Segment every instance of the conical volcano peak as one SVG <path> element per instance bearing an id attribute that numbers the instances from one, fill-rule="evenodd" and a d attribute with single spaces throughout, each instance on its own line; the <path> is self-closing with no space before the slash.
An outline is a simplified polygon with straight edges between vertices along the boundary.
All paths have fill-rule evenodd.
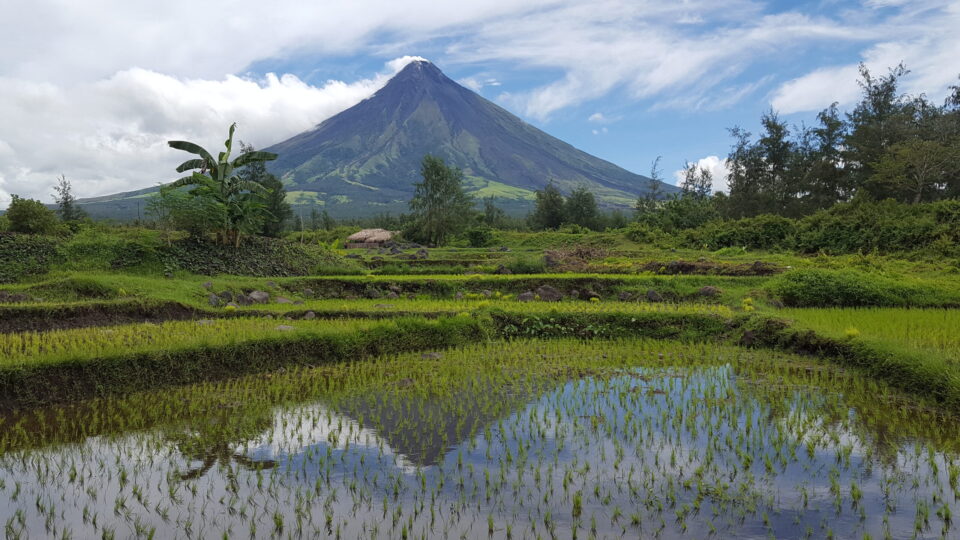
<path id="1" fill-rule="evenodd" d="M 405 81 L 412 82 L 426 80 L 431 80 L 437 82 L 445 80 L 449 80 L 434 64 L 427 60 L 422 58 L 417 57 L 411 61 L 404 67 L 392 78 L 390 82 L 399 81 Z"/>

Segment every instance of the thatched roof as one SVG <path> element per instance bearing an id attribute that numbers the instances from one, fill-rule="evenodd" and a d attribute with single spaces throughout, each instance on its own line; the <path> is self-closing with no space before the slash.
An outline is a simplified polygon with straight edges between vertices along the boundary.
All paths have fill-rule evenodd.
<path id="1" fill-rule="evenodd" d="M 384 229 L 365 229 L 351 235 L 347 239 L 347 243 L 380 243 L 390 241 L 393 237 L 395 233 Z"/>

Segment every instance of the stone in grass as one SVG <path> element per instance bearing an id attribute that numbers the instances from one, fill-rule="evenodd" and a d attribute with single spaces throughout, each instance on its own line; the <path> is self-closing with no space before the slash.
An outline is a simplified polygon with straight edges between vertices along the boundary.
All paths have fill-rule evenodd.
<path id="1" fill-rule="evenodd" d="M 632 300 L 632 296 L 629 292 L 625 291 L 623 291 L 618 294 L 618 300 L 622 302 L 627 302 L 631 300 Z"/>
<path id="2" fill-rule="evenodd" d="M 586 299 L 592 301 L 593 299 L 600 300 L 601 298 L 600 294 L 597 293 L 591 290 L 586 290 L 583 294 Z"/>
<path id="3" fill-rule="evenodd" d="M 208 296 L 208 301 L 210 306 L 213 307 L 219 307 L 221 303 L 221 299 L 216 294 L 212 293 L 211 292 Z"/>
<path id="4" fill-rule="evenodd" d="M 204 283 L 203 282 L 202 287 L 208 290 L 212 289 L 213 285 L 214 284 L 210 281 L 208 281 Z"/>
<path id="5" fill-rule="evenodd" d="M 297 305 L 304 305 L 305 302 L 302 300 L 296 300 L 292 302 L 294 303 L 292 304 Z"/>
<path id="6" fill-rule="evenodd" d="M 305 288 L 302 293 L 303 296 L 309 298 L 314 296 L 315 292 L 310 288 Z"/>
<path id="7" fill-rule="evenodd" d="M 646 299 L 651 302 L 663 302 L 663 296 L 655 290 L 651 289 L 646 292 Z"/>
<path id="8" fill-rule="evenodd" d="M 560 291 L 548 285 L 543 285 L 536 289 L 535 293 L 542 301 L 555 302 L 562 300 L 564 296 Z"/>
<path id="9" fill-rule="evenodd" d="M 455 295 L 455 299 L 460 300 L 464 298 L 464 294 L 462 291 L 458 291 Z"/>
<path id="10" fill-rule="evenodd" d="M 263 291 L 255 290 L 247 295 L 250 300 L 254 303 L 264 304 L 269 302 L 270 298 L 269 294 Z"/>
<path id="11" fill-rule="evenodd" d="M 276 303 L 281 304 L 293 304 L 293 301 L 284 297 L 277 297 L 275 300 Z"/>
<path id="12" fill-rule="evenodd" d="M 521 302 L 529 302 L 535 300 L 535 294 L 531 291 L 527 291 L 518 295 L 517 300 Z"/>
<path id="13" fill-rule="evenodd" d="M 580 298 L 580 291 L 573 289 L 570 293 L 570 297 L 575 300 Z"/>
<path id="14" fill-rule="evenodd" d="M 224 307 L 228 309 L 230 309 L 234 310 L 238 308 L 239 307 L 237 303 L 232 302 L 228 302 Z"/>
<path id="15" fill-rule="evenodd" d="M 482 290 L 481 293 L 485 298 L 490 298 L 494 295 L 493 291 L 484 289 L 486 290 Z"/>
<path id="16" fill-rule="evenodd" d="M 395 291 L 391 291 L 385 295 L 385 298 L 390 299 L 395 299 L 399 298 L 399 294 Z"/>
<path id="17" fill-rule="evenodd" d="M 698 292 L 699 295 L 707 297 L 714 297 L 718 296 L 722 294 L 722 290 L 716 287 L 712 286 L 705 286 L 700 288 Z"/>
<path id="18" fill-rule="evenodd" d="M 295 329 L 295 327 L 294 326 L 286 325 L 278 325 L 275 329 L 279 331 L 291 331 Z"/>
<path id="19" fill-rule="evenodd" d="M 316 318 L 316 314 L 312 311 L 309 311 L 304 314 L 302 318 L 306 320 L 312 320 Z"/>
<path id="20" fill-rule="evenodd" d="M 235 295 L 234 301 L 238 304 L 242 306 L 247 306 L 252 305 L 253 301 L 247 296 L 242 294 Z"/>
<path id="21" fill-rule="evenodd" d="M 226 302 L 230 302 L 234 301 L 234 295 L 229 291 L 224 291 L 218 294 L 218 295 L 221 301 Z"/>

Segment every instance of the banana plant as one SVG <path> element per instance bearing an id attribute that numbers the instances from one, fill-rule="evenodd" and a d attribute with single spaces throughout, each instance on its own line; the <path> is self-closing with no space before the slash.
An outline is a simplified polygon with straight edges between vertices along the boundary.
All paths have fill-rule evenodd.
<path id="1" fill-rule="evenodd" d="M 189 186 L 194 186 L 190 193 L 195 196 L 209 197 L 219 208 L 217 214 L 222 222 L 216 233 L 221 242 L 239 247 L 242 233 L 255 232 L 266 211 L 265 206 L 261 201 L 261 196 L 270 192 L 259 183 L 243 179 L 235 173 L 246 165 L 256 162 L 270 161 L 277 158 L 277 154 L 259 151 L 247 152 L 230 161 L 236 124 L 230 125 L 228 137 L 225 143 L 225 151 L 219 153 L 218 158 L 214 159 L 211 153 L 199 145 L 188 141 L 168 141 L 168 145 L 172 148 L 188 152 L 200 157 L 187 160 L 177 167 L 177 172 L 193 171 L 191 175 L 181 178 L 163 189 L 176 189 Z"/>

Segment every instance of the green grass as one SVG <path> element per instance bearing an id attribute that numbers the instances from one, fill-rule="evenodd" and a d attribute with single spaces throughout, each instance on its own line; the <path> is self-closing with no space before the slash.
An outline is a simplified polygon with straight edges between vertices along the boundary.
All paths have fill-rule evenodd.
<path id="1" fill-rule="evenodd" d="M 780 313 L 784 316 L 793 319 L 821 334 L 840 339 L 854 339 L 883 346 L 943 357 L 960 366 L 960 310 L 936 309 L 869 308 L 835 308 L 831 309 L 787 309 Z"/>

